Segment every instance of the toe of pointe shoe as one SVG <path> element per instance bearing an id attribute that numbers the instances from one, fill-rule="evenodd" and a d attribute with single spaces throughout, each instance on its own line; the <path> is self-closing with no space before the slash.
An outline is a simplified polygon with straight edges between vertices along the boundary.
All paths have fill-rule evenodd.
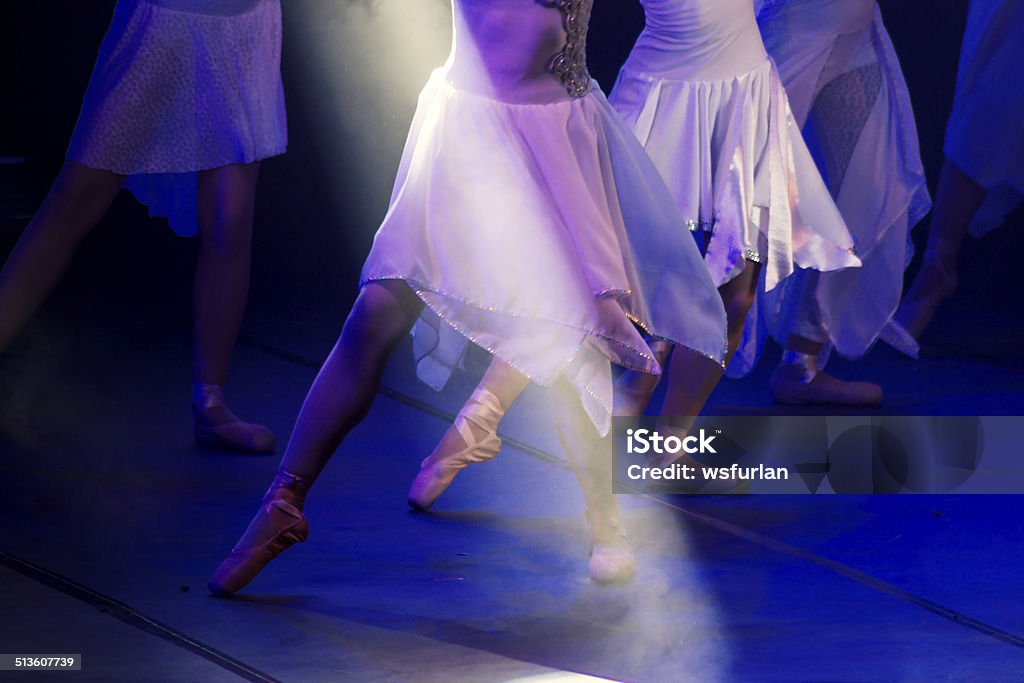
<path id="1" fill-rule="evenodd" d="M 293 545 L 304 542 L 309 537 L 309 523 L 304 514 L 286 501 L 277 500 L 266 505 L 263 511 L 279 522 L 284 519 L 285 524 L 267 540 L 252 547 L 243 549 L 234 549 L 216 570 L 207 585 L 212 595 L 221 597 L 234 594 L 249 584 L 268 564 Z"/>
<path id="2" fill-rule="evenodd" d="M 839 380 L 824 373 L 819 372 L 809 384 L 777 373 L 771 377 L 770 388 L 773 399 L 778 403 L 796 405 L 817 404 L 873 407 L 881 404 L 884 398 L 884 391 L 881 386 L 872 383 Z"/>
<path id="3" fill-rule="evenodd" d="M 452 479 L 446 477 L 439 473 L 433 468 L 422 468 L 412 483 L 407 499 L 409 506 L 418 511 L 428 511 L 450 484 Z"/>
<path id="4" fill-rule="evenodd" d="M 595 545 L 589 561 L 589 576 L 596 583 L 603 585 L 623 584 L 632 581 L 636 563 L 635 557 L 628 549 L 615 546 L 609 546 Z"/>

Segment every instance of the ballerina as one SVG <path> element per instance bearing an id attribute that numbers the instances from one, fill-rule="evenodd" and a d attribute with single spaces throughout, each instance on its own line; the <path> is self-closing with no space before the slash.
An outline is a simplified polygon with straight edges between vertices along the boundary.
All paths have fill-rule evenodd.
<path id="1" fill-rule="evenodd" d="M 799 266 L 825 271 L 858 266 L 852 240 L 800 136 L 793 134 L 785 92 L 763 45 L 750 0 L 643 0 L 647 23 L 621 72 L 609 99 L 646 149 L 668 185 L 683 218 L 675 229 L 682 234 L 695 231 L 707 242 L 705 265 L 720 294 L 728 319 L 727 337 L 717 355 L 659 339 L 651 345 L 661 365 L 668 367 L 669 379 L 662 415 L 688 417 L 697 416 L 747 333 L 745 345 L 752 345 L 757 336 L 755 305 L 759 288 L 773 289 Z M 422 466 L 410 490 L 409 501 L 415 508 L 429 508 L 464 466 L 495 456 L 498 423 L 509 403 L 501 400 L 499 410 L 482 410 L 483 400 L 501 369 L 492 365 L 454 424 Z M 628 370 L 616 388 L 615 415 L 641 414 L 657 384 L 658 375 Z M 682 320 L 690 314 L 682 301 L 675 313 Z M 493 445 L 485 452 L 474 449 L 477 440 Z M 687 420 L 663 428 L 686 431 Z"/>
<path id="2" fill-rule="evenodd" d="M 283 153 L 287 145 L 286 117 L 280 69 L 281 19 L 279 0 L 120 0 L 98 57 L 64 165 L 45 200 L 25 230 L 0 273 L 0 349 L 6 347 L 62 276 L 79 244 L 102 219 L 122 186 L 132 191 L 155 215 L 167 216 L 176 233 L 199 236 L 200 245 L 194 285 L 194 349 L 192 406 L 196 441 L 212 447 L 261 453 L 274 450 L 274 436 L 266 427 L 243 422 L 226 407 L 223 390 L 248 294 L 255 189 L 261 160 Z"/>
<path id="3" fill-rule="evenodd" d="M 831 349 L 848 358 L 861 358 L 880 337 L 911 356 L 917 354 L 916 342 L 892 320 L 901 295 L 909 231 L 931 208 L 920 155 L 915 120 L 902 71 L 875 0 L 773 0 L 757 14 L 767 50 L 778 67 L 795 118 L 808 139 L 815 141 L 828 187 L 855 240 L 863 268 L 823 273 L 800 270 L 768 296 L 763 310 L 773 337 L 785 348 L 782 361 L 769 382 L 775 400 L 785 403 L 831 403 L 872 406 L 882 401 L 883 389 L 874 383 L 842 381 L 820 370 Z M 748 370 L 754 359 L 747 359 L 737 371 Z"/>
<path id="4" fill-rule="evenodd" d="M 895 317 L 915 338 L 919 338 L 927 328 L 940 304 L 955 291 L 957 283 L 957 261 L 964 238 L 969 230 L 975 236 L 980 236 L 1000 225 L 1006 215 L 1019 203 L 1024 192 L 1024 137 L 1020 131 L 1020 122 L 1024 117 L 1024 100 L 1021 96 L 1022 30 L 1024 26 L 1024 3 L 1004 0 L 971 0 L 968 4 L 967 24 L 961 50 L 954 104 L 947 126 L 944 150 L 946 158 L 940 176 L 922 264 Z"/>
<path id="5" fill-rule="evenodd" d="M 677 230 L 680 219 L 670 195 L 647 156 L 590 79 L 585 65 L 585 43 L 590 0 L 557 1 L 453 0 L 453 46 L 446 64 L 433 73 L 421 94 L 399 169 L 391 202 L 364 266 L 359 296 L 334 347 L 308 393 L 279 470 L 249 528 L 210 581 L 209 589 L 220 596 L 241 590 L 280 552 L 306 538 L 309 529 L 303 510 L 306 494 L 342 440 L 367 414 L 388 356 L 422 314 L 439 317 L 444 328 L 458 333 L 440 335 L 441 344 L 466 345 L 470 339 L 494 355 L 489 389 L 470 409 L 469 424 L 486 423 L 489 409 L 509 404 L 530 381 L 573 393 L 564 406 L 565 441 L 586 501 L 592 541 L 590 576 L 600 582 L 629 579 L 634 561 L 622 531 L 605 461 L 578 445 L 610 430 L 613 363 L 656 374 L 660 368 L 634 322 L 654 333 L 721 359 L 725 329 L 724 310 L 691 239 Z M 497 447 L 497 439 L 482 439 L 474 459 Z M 451 358 L 451 349 L 441 347 L 436 353 Z M 690 314 L 685 320 L 677 314 L 683 306 Z"/>

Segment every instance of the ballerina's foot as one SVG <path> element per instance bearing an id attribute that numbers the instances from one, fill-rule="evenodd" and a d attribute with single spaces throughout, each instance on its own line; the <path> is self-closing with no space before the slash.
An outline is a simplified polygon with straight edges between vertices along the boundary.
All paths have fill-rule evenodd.
<path id="1" fill-rule="evenodd" d="M 819 371 L 808 382 L 802 366 L 793 364 L 783 364 L 776 369 L 770 380 L 770 389 L 775 402 L 794 405 L 821 404 L 856 406 L 876 406 L 882 403 L 884 392 L 881 386 L 867 382 L 841 380 Z"/>
<path id="2" fill-rule="evenodd" d="M 302 511 L 285 500 L 273 499 L 265 502 L 236 547 L 217 569 L 208 584 L 209 591 L 216 596 L 227 596 L 235 593 L 247 585 L 274 559 L 288 548 L 307 539 L 309 532 L 308 522 Z"/>
<path id="3" fill-rule="evenodd" d="M 194 426 L 194 435 L 197 443 L 210 448 L 256 454 L 272 453 L 276 447 L 276 440 L 272 432 L 265 426 L 242 421 L 224 406 L 213 406 L 200 411 L 195 411 Z"/>
<path id="4" fill-rule="evenodd" d="M 623 539 L 595 540 L 593 544 L 589 561 L 589 575 L 594 582 L 603 585 L 625 584 L 631 581 L 635 571 L 636 560 L 627 542 Z"/>
<path id="5" fill-rule="evenodd" d="M 944 300 L 953 294 L 957 285 L 955 270 L 929 266 L 925 265 L 902 300 L 894 317 L 897 322 L 916 339 L 920 338 L 931 322 L 938 308 Z"/>
<path id="6" fill-rule="evenodd" d="M 497 429 L 505 410 L 496 396 L 487 390 L 480 388 L 473 395 L 456 418 L 453 425 L 432 454 L 423 461 L 419 472 L 411 485 L 407 500 L 410 507 L 422 511 L 428 510 L 453 481 L 458 472 L 472 464 L 492 460 L 500 451 L 501 441 L 497 434 Z"/>
<path id="7" fill-rule="evenodd" d="M 258 454 L 272 452 L 276 446 L 276 441 L 272 432 L 264 426 L 245 422 L 241 420 L 228 409 L 225 402 L 224 389 L 221 385 L 194 383 L 192 405 L 194 420 L 194 435 L 197 443 L 212 448 Z"/>

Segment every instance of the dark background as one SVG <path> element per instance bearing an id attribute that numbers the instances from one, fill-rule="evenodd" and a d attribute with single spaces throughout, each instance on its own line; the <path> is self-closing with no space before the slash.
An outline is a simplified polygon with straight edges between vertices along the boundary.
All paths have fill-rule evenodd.
<path id="1" fill-rule="evenodd" d="M 338 64 L 316 59 L 308 48 L 309 24 L 348 18 L 347 7 L 362 0 L 284 0 L 284 75 L 290 122 L 290 152 L 264 164 L 258 200 L 253 287 L 247 327 L 255 328 L 300 327 L 313 316 L 335 332 L 356 292 L 359 269 L 389 198 L 390 185 L 416 101 L 414 87 L 390 93 L 389 106 L 370 135 L 358 126 L 341 124 L 347 113 L 364 106 L 381 106 L 377 96 L 393 84 L 351 78 L 385 60 L 401 36 L 364 34 L 376 28 L 342 21 L 337 29 L 339 45 L 351 39 L 370 46 Z M 3 98 L 0 157 L 25 157 L 26 163 L 0 165 L 0 255 L 6 254 L 60 166 L 98 48 L 115 4 L 112 0 L 55 0 L 43 3 L 11 3 L 5 8 L 0 37 L 6 51 L 0 89 Z M 92 324 L 96 317 L 126 309 L 179 319 L 187 335 L 194 242 L 174 237 L 163 222 L 150 219 L 129 194 L 123 192 L 111 213 L 88 242 L 49 307 L 50 332 L 60 334 L 65 326 Z M 943 129 L 951 106 L 966 3 L 925 0 L 882 1 L 883 13 L 904 68 L 916 112 L 924 163 L 932 189 L 941 166 Z M 1019 305 L 1014 299 L 1021 290 L 1012 258 L 1024 248 L 1019 211 L 1006 227 L 979 241 L 969 240 L 963 256 L 961 286 L 953 302 L 943 308 L 931 332 L 932 342 L 979 354 L 1019 343 Z M 607 90 L 643 24 L 639 3 L 599 0 L 595 6 L 590 39 L 592 73 Z M 423 55 L 408 82 L 421 83 L 444 54 Z M 344 97 L 326 98 L 317 83 L 336 77 L 347 83 Z M 446 0 L 385 0 L 394 3 L 436 3 L 442 12 Z M 927 221 L 915 231 L 915 241 L 921 245 Z M 956 336 L 942 333 L 955 321 Z M 322 124 L 337 119 L 337 127 Z"/>

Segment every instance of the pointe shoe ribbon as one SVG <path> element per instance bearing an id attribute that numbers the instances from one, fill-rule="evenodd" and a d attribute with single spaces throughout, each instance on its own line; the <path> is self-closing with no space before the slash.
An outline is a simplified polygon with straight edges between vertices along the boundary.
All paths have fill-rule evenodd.
<path id="1" fill-rule="evenodd" d="M 454 424 L 466 447 L 451 454 L 436 450 L 422 462 L 420 471 L 413 482 L 408 495 L 408 505 L 419 510 L 427 510 L 448 487 L 460 470 L 472 464 L 484 462 L 494 458 L 500 450 L 501 441 L 497 434 L 497 427 L 504 412 L 499 399 L 486 389 L 479 387 L 455 419 Z M 471 424 L 485 433 L 479 438 L 475 437 Z"/>
<path id="2" fill-rule="evenodd" d="M 305 541 L 309 534 L 309 524 L 301 508 L 310 483 L 300 477 L 280 471 L 265 496 L 261 507 L 228 557 L 221 563 L 208 584 L 208 588 L 213 595 L 224 596 L 233 594 L 246 586 L 274 559 L 291 546 Z"/>

